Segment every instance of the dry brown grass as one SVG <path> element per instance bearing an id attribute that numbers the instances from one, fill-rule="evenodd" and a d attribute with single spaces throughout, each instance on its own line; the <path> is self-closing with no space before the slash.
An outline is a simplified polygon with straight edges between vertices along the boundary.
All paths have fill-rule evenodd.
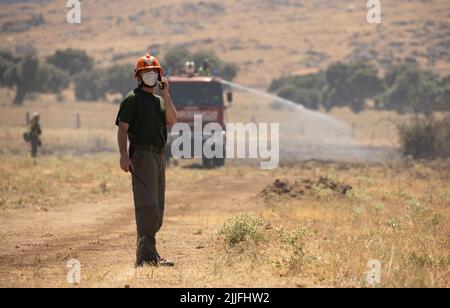
<path id="1" fill-rule="evenodd" d="M 119 174 L 115 154 L 80 157 L 43 157 L 35 168 L 26 157 L 3 156 L 1 164 L 2 172 L 8 176 L 0 181 L 3 201 L 0 219 L 6 226 L 2 233 L 1 286 L 65 286 L 65 262 L 72 257 L 80 258 L 83 265 L 83 286 L 182 287 L 366 287 L 366 264 L 371 259 L 380 260 L 382 265 L 382 287 L 449 287 L 450 271 L 449 241 L 450 227 L 450 185 L 449 162 L 415 163 L 401 165 L 379 164 L 374 165 L 314 162 L 286 164 L 274 171 L 262 171 L 249 166 L 232 164 L 225 168 L 211 171 L 192 168 L 189 161 L 168 169 L 168 187 L 166 223 L 159 237 L 160 248 L 163 254 L 178 262 L 174 269 L 133 269 L 134 230 L 129 193 L 122 194 L 130 188 L 127 177 Z M 345 196 L 325 189 L 318 189 L 299 198 L 262 199 L 258 193 L 277 178 L 289 180 L 314 179 L 322 175 L 350 184 L 354 189 Z M 229 220 L 243 213 L 259 218 L 265 223 L 253 225 L 258 235 L 232 245 L 220 231 Z M 13 248 L 17 244 L 31 243 L 31 248 L 20 251 Z M 36 218 L 35 206 L 44 207 L 48 210 Z M 25 230 L 30 223 L 34 224 L 34 236 Z M 71 213 L 71 219 L 59 221 L 66 213 Z M 80 220 L 87 207 L 91 215 Z M 49 232 L 54 238 L 47 242 L 45 235 Z M 73 207 L 82 200 L 87 206 Z M 231 227 L 238 231 L 240 224 Z M 47 226 L 37 227 L 46 221 Z"/>
<path id="2" fill-rule="evenodd" d="M 382 265 L 382 287 L 448 287 L 450 276 L 449 236 L 450 232 L 449 215 L 450 196 L 448 172 L 439 168 L 448 168 L 448 162 L 431 164 L 419 163 L 410 166 L 356 165 L 307 163 L 279 170 L 284 179 L 296 179 L 329 175 L 351 184 L 355 188 L 347 197 L 326 190 L 294 200 L 288 198 L 271 203 L 263 202 L 262 208 L 252 213 L 267 223 L 260 230 L 262 239 L 256 242 L 251 239 L 230 248 L 226 238 L 216 249 L 224 263 L 220 269 L 223 276 L 230 276 L 229 270 L 237 274 L 240 282 L 245 281 L 245 285 L 252 285 L 248 279 L 257 279 L 254 283 L 259 286 L 315 287 L 320 286 L 347 287 L 368 287 L 365 274 L 367 262 L 372 259 L 380 260 Z M 270 279 L 272 283 L 264 284 L 262 279 Z M 256 273 L 265 278 L 255 278 Z"/>
<path id="3" fill-rule="evenodd" d="M 115 152 L 115 128 L 113 124 L 118 107 L 107 102 L 79 103 L 74 101 L 72 88 L 64 92 L 65 103 L 57 103 L 54 96 L 30 96 L 22 107 L 11 107 L 13 91 L 0 89 L 0 248 L 0 286 L 66 287 L 66 261 L 77 257 L 82 263 L 82 286 L 89 287 L 140 287 L 365 287 L 366 264 L 371 259 L 379 259 L 382 265 L 382 287 L 450 287 L 450 269 L 450 178 L 448 161 L 424 162 L 406 162 L 402 165 L 329 163 L 322 162 L 284 163 L 275 171 L 262 171 L 251 165 L 236 162 L 218 170 L 204 170 L 191 166 L 192 162 L 182 162 L 168 170 L 167 211 L 164 227 L 158 238 L 162 253 L 178 263 L 174 269 L 151 268 L 133 269 L 135 230 L 129 178 L 119 170 Z M 448 25 L 449 1 L 394 1 L 384 8 L 382 27 L 376 27 L 365 23 L 366 3 L 338 1 L 309 2 L 301 6 L 275 5 L 270 1 L 248 2 L 252 10 L 242 9 L 243 1 L 223 1 L 224 13 L 209 16 L 183 12 L 182 8 L 188 1 L 168 0 L 142 12 L 139 2 L 101 0 L 83 4 L 83 23 L 77 27 L 64 23 L 65 10 L 59 3 L 2 5 L 2 18 L 6 21 L 22 19 L 34 13 L 42 13 L 47 22 L 44 26 L 21 33 L 0 33 L 0 47 L 20 46 L 25 42 L 35 45 L 41 57 L 50 54 L 59 48 L 83 48 L 95 57 L 99 65 L 111 65 L 113 56 L 125 54 L 119 62 L 131 62 L 150 45 L 160 45 L 158 55 L 163 56 L 167 49 L 179 44 L 197 42 L 191 49 L 213 48 L 222 59 L 237 63 L 241 70 L 237 82 L 264 89 L 272 79 L 283 75 L 316 71 L 327 67 L 331 62 L 343 59 L 364 43 L 381 54 L 392 52 L 400 60 L 414 53 L 421 64 L 427 66 L 425 51 L 438 43 L 433 37 Z M 398 143 L 395 124 L 405 119 L 393 113 L 368 111 L 355 115 L 345 109 L 336 109 L 331 114 L 354 125 L 354 137 L 361 143 L 379 146 L 396 147 Z M 299 198 L 262 199 L 258 194 L 277 178 L 293 181 L 306 178 L 315 179 L 322 175 L 350 184 L 354 189 L 345 196 L 318 188 Z M 282 121 L 297 124 L 296 115 L 268 109 L 259 98 L 237 92 L 235 105 L 229 111 L 229 121 Z M 28 149 L 21 136 L 27 111 L 39 111 L 42 117 L 44 152 L 35 166 L 27 155 Z M 258 236 L 232 245 L 220 231 L 225 224 L 244 212 L 265 222 L 256 228 Z M 153 23 L 151 28 L 144 26 L 155 8 L 170 14 Z M 438 73 L 449 73 L 449 61 L 439 60 L 433 68 Z M 307 54 L 312 51 L 327 54 L 328 58 L 316 62 Z M 75 116 L 81 113 L 82 129 L 75 129 Z M 404 44 L 399 50 L 391 46 L 393 42 Z M 101 154 L 78 155 L 93 152 Z"/>
<path id="4" fill-rule="evenodd" d="M 36 166 L 31 158 L 21 155 L 0 155 L 0 171 L 2 175 L 0 179 L 0 206 L 2 210 L 9 209 L 36 208 L 47 210 L 52 207 L 64 206 L 76 202 L 94 202 L 100 199 L 111 198 L 123 192 L 128 188 L 120 176 L 120 171 L 117 167 L 117 158 L 113 156 L 98 155 L 84 156 L 57 155 L 40 157 Z"/>

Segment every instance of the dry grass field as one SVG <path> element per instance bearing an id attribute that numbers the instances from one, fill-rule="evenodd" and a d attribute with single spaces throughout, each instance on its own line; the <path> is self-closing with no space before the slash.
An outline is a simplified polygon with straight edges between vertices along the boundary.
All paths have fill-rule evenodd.
<path id="1" fill-rule="evenodd" d="M 167 213 L 164 227 L 158 238 L 162 253 L 177 263 L 174 269 L 152 268 L 134 270 L 135 227 L 129 176 L 119 170 L 113 122 L 118 107 L 108 102 L 82 103 L 69 100 L 58 104 L 53 96 L 39 96 L 20 107 L 2 106 L 1 120 L 0 191 L 0 278 L 0 286 L 41 287 L 66 287 L 66 262 L 73 257 L 81 261 L 83 287 L 366 287 L 366 265 L 370 259 L 380 260 L 382 267 L 382 287 L 448 287 L 450 275 L 449 243 L 450 225 L 450 165 L 448 161 L 424 162 L 403 161 L 371 163 L 326 162 L 281 162 L 280 167 L 272 171 L 262 171 L 255 165 L 232 160 L 224 169 L 205 170 L 198 167 L 198 161 L 176 161 L 168 170 Z M 357 116 L 342 108 L 331 113 L 355 126 L 355 142 L 394 147 L 398 145 L 395 124 L 406 118 L 395 113 L 367 111 Z M 28 155 L 28 148 L 20 136 L 24 130 L 25 112 L 34 110 L 41 111 L 44 134 L 43 156 L 39 157 L 36 166 Z M 236 93 L 236 102 L 229 112 L 229 118 L 246 122 L 255 114 L 262 119 L 275 115 L 255 98 L 243 93 Z M 325 186 L 320 181 L 321 176 L 337 182 L 337 186 Z M 75 116 L 81 113 L 82 129 L 75 129 Z M 343 195 L 341 187 L 353 187 Z"/>
<path id="2" fill-rule="evenodd" d="M 12 106 L 13 90 L 0 88 L 0 287 L 74 287 L 66 282 L 67 260 L 79 259 L 82 272 L 81 287 L 374 287 L 367 283 L 368 261 L 377 259 L 381 265 L 381 283 L 375 287 L 450 287 L 450 160 L 414 161 L 409 158 L 377 161 L 323 160 L 282 160 L 276 170 L 261 170 L 254 161 L 229 161 L 223 169 L 203 170 L 197 160 L 174 161 L 167 171 L 167 194 L 165 222 L 157 240 L 161 254 L 177 263 L 174 268 L 135 268 L 135 225 L 130 176 L 120 171 L 114 122 L 118 107 L 111 98 L 97 102 L 76 102 L 71 88 L 63 92 L 64 102 L 58 102 L 54 95 L 28 95 L 23 106 Z M 366 1 L 287 1 L 282 0 L 216 1 L 178 0 L 154 1 L 143 10 L 142 1 L 83 1 L 83 21 L 80 26 L 65 23 L 65 1 L 18 2 L 0 5 L 0 47 L 20 54 L 34 46 L 41 58 L 60 48 L 72 47 L 86 49 L 100 67 L 117 63 L 131 63 L 145 51 L 151 50 L 162 57 L 169 48 L 184 46 L 192 50 L 212 49 L 224 60 L 237 63 L 240 68 L 237 83 L 261 89 L 266 89 L 271 80 L 283 75 L 312 72 L 325 68 L 334 61 L 367 57 L 383 71 L 390 64 L 412 58 L 438 74 L 450 74 L 449 36 L 450 2 L 446 0 L 418 1 L 405 0 L 391 1 L 383 7 L 383 23 L 379 26 L 366 24 Z M 396 126 L 411 117 L 392 112 L 367 110 L 357 115 L 345 108 L 331 110 L 329 117 L 308 112 L 298 113 L 288 108 L 273 109 L 271 99 L 237 91 L 226 121 L 255 122 L 280 122 L 282 131 L 282 147 L 306 140 L 308 128 L 314 140 L 315 119 L 322 118 L 323 122 L 339 120 L 351 129 L 351 144 L 398 152 L 399 142 Z M 21 139 L 25 129 L 25 115 L 36 111 L 41 115 L 43 147 L 35 165 L 29 155 L 29 146 Z M 45 22 L 41 26 L 27 27 L 28 20 L 41 14 Z M 25 26 L 25 31 L 10 31 L 8 24 Z M 76 114 L 81 116 L 81 128 L 76 128 Z M 324 133 L 338 134 L 330 129 Z"/>
<path id="3" fill-rule="evenodd" d="M 197 161 L 176 161 L 168 170 L 167 212 L 164 227 L 158 237 L 161 253 L 177 262 L 174 269 L 152 268 L 134 269 L 135 227 L 129 176 L 119 170 L 113 123 L 118 106 L 108 102 L 82 103 L 69 100 L 58 104 L 53 96 L 39 96 L 19 108 L 4 103 L 1 114 L 0 195 L 0 287 L 68 287 L 66 262 L 73 258 L 80 260 L 82 268 L 82 287 L 365 287 L 368 260 L 376 259 L 382 264 L 382 287 L 448 287 L 450 276 L 450 211 L 450 165 L 448 161 L 424 162 L 400 161 L 372 163 L 325 162 L 282 162 L 278 170 L 261 171 L 256 164 L 231 161 L 225 168 L 214 170 L 200 169 Z M 395 125 L 408 117 L 388 112 L 366 111 L 357 116 L 345 109 L 333 110 L 331 114 L 355 126 L 355 142 L 390 147 L 399 146 Z M 29 149 L 22 139 L 26 112 L 37 110 L 42 114 L 44 152 L 35 165 L 28 155 Z M 244 93 L 236 93 L 236 102 L 229 112 L 229 118 L 245 122 L 258 113 L 258 120 L 277 116 Z M 337 188 L 321 185 L 320 176 L 339 182 Z M 81 113 L 82 129 L 75 129 L 75 116 Z M 345 195 L 339 191 L 340 183 L 353 187 Z"/>
<path id="4" fill-rule="evenodd" d="M 135 229 L 129 178 L 118 171 L 116 154 L 80 156 L 42 157 L 36 167 L 24 156 L 2 156 L 0 166 L 3 176 L 0 181 L 1 199 L 0 221 L 1 225 L 0 286 L 45 287 L 67 287 L 65 262 L 73 258 L 80 260 L 82 267 L 82 287 L 366 287 L 366 264 L 373 258 L 382 263 L 382 287 L 448 287 L 450 275 L 449 242 L 450 162 L 395 164 L 362 164 L 309 162 L 284 165 L 275 171 L 262 171 L 253 167 L 233 164 L 225 168 L 211 171 L 197 169 L 192 162 L 185 161 L 169 169 L 166 220 L 162 231 L 158 237 L 161 253 L 177 262 L 174 269 L 154 268 L 134 269 Z M 353 187 L 346 193 L 320 185 L 317 180 L 322 176 Z M 274 184 L 275 178 L 292 187 L 291 194 Z"/>

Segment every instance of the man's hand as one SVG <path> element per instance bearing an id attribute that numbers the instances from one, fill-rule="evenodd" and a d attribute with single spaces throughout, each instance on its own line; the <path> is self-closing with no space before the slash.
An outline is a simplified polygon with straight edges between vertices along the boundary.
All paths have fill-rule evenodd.
<path id="1" fill-rule="evenodd" d="M 125 172 L 128 173 L 132 167 L 132 164 L 130 159 L 128 155 L 127 146 L 127 140 L 128 136 L 127 135 L 129 127 L 128 123 L 121 122 L 120 121 L 118 130 L 117 137 L 119 148 L 120 154 L 121 152 L 120 165 L 121 169 Z"/>
<path id="2" fill-rule="evenodd" d="M 133 170 L 133 167 L 130 159 L 128 155 L 121 155 L 120 162 L 120 166 L 122 170 L 126 173 L 127 173 Z"/>
<path id="3" fill-rule="evenodd" d="M 166 124 L 170 126 L 174 125 L 177 121 L 177 114 L 176 109 L 173 103 L 169 93 L 169 83 L 167 79 L 163 77 L 162 76 L 161 82 L 163 86 L 163 89 L 160 89 L 160 94 L 163 96 L 165 104 L 166 110 Z"/>
<path id="4" fill-rule="evenodd" d="M 167 98 L 169 95 L 169 83 L 167 79 L 168 78 L 162 77 L 161 80 L 161 84 L 163 87 L 163 89 L 161 89 L 161 95 L 165 98 Z"/>

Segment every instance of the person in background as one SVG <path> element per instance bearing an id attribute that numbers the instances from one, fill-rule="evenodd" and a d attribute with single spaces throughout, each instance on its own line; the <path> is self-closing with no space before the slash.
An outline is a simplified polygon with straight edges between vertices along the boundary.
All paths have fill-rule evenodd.
<path id="1" fill-rule="evenodd" d="M 195 65 L 194 61 L 187 61 L 185 64 L 185 73 L 188 77 L 192 77 L 195 76 L 196 72 Z"/>
<path id="2" fill-rule="evenodd" d="M 209 59 L 205 59 L 203 64 L 199 69 L 199 74 L 200 76 L 207 77 L 211 76 L 211 68 Z"/>
<path id="3" fill-rule="evenodd" d="M 32 117 L 29 125 L 28 134 L 28 139 L 30 143 L 31 147 L 31 156 L 34 160 L 35 165 L 36 163 L 36 159 L 38 152 L 38 148 L 42 146 L 42 143 L 40 137 L 42 134 L 42 132 L 40 124 L 40 117 L 39 113 L 35 112 Z"/>

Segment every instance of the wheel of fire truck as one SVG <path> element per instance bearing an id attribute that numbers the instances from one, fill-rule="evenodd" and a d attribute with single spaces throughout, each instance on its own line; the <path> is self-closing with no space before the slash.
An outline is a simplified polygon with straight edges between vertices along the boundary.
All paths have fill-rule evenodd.
<path id="1" fill-rule="evenodd" d="M 224 147 L 223 152 L 223 158 L 215 158 L 215 163 L 216 167 L 221 167 L 225 166 L 226 152 L 226 147 Z"/>
<path id="2" fill-rule="evenodd" d="M 225 166 L 226 148 L 225 150 L 225 146 L 223 152 L 224 150 L 223 158 L 206 158 L 204 155 L 202 158 L 202 164 L 203 168 L 207 169 L 211 169 Z"/>
<path id="3" fill-rule="evenodd" d="M 216 157 L 215 162 L 216 167 L 221 167 L 225 166 L 225 158 L 217 158 Z"/>
<path id="4" fill-rule="evenodd" d="M 203 168 L 208 169 L 213 169 L 215 166 L 214 162 L 214 158 L 206 158 L 204 155 L 202 158 L 202 164 Z"/>

